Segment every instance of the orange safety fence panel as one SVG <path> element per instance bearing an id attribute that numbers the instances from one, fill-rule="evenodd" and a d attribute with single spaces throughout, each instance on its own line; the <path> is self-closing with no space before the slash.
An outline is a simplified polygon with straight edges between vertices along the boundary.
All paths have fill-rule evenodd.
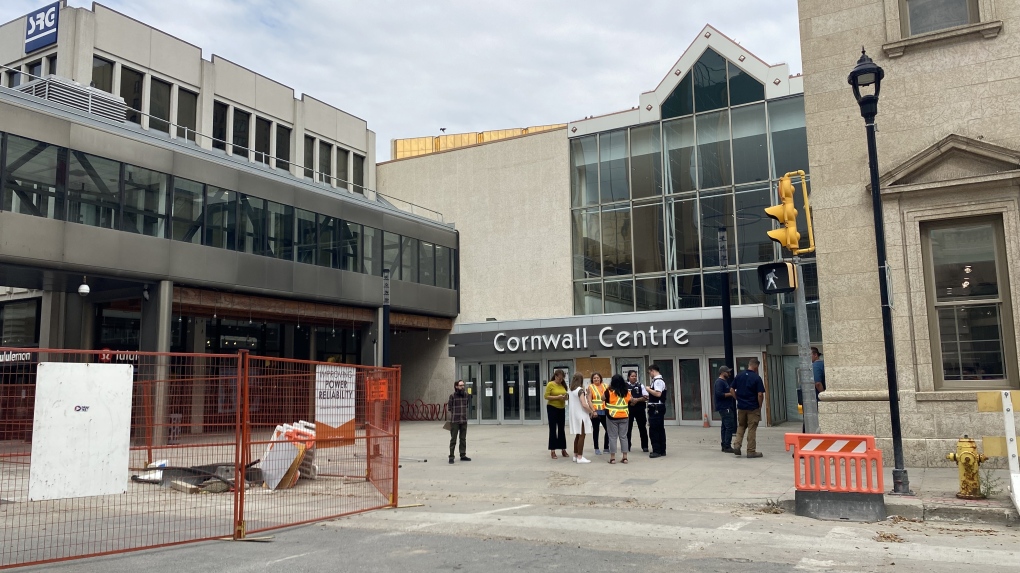
<path id="1" fill-rule="evenodd" d="M 786 450 L 793 452 L 795 488 L 799 491 L 819 491 L 855 493 L 884 493 L 884 481 L 881 449 L 876 449 L 874 436 L 806 434 L 789 433 L 785 437 Z"/>

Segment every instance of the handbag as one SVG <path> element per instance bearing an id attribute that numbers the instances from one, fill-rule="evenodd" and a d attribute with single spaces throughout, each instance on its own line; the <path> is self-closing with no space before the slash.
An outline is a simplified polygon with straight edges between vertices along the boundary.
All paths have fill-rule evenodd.
<path id="1" fill-rule="evenodd" d="M 450 431 L 452 428 L 452 422 L 450 421 L 446 421 L 443 426 L 443 429 L 447 431 Z"/>

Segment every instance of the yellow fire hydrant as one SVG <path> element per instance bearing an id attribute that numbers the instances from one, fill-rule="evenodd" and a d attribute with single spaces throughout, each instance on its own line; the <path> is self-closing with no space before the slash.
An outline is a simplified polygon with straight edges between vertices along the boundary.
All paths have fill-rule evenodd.
<path id="1" fill-rule="evenodd" d="M 985 455 L 978 452 L 976 441 L 965 435 L 958 440 L 956 452 L 947 454 L 946 458 L 957 463 L 959 472 L 960 490 L 955 496 L 962 499 L 982 499 L 986 496 L 981 493 L 979 469 L 980 464 L 988 459 Z"/>

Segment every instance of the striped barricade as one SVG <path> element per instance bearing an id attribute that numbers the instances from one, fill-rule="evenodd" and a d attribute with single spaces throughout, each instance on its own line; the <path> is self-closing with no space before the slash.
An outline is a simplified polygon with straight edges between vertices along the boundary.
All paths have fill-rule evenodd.
<path id="1" fill-rule="evenodd" d="M 785 434 L 786 450 L 793 450 L 795 484 L 797 491 L 817 491 L 867 493 L 884 493 L 884 485 L 881 449 L 877 449 L 874 436 L 804 434 Z"/>

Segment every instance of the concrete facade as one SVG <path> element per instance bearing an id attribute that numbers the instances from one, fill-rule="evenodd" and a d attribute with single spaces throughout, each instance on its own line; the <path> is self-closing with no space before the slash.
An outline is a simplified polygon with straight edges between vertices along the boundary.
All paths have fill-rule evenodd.
<path id="1" fill-rule="evenodd" d="M 823 433 L 876 435 L 883 450 L 891 456 L 891 436 L 879 290 L 864 123 L 846 78 L 864 48 L 885 71 L 876 125 L 888 258 L 892 273 L 893 328 L 906 466 L 951 466 L 944 456 L 964 433 L 974 437 L 1003 435 L 1002 414 L 977 413 L 976 391 L 1018 388 L 1015 351 L 1020 331 L 1015 295 L 1020 292 L 1020 206 L 1020 121 L 1020 37 L 1015 30 L 1020 21 L 1017 3 L 988 0 L 973 2 L 972 23 L 923 34 L 909 35 L 898 0 L 865 0 L 837 4 L 824 0 L 799 0 L 806 114 L 822 323 L 826 335 L 825 360 L 828 391 L 823 393 L 819 411 Z M 1002 258 L 998 262 L 998 283 L 1002 298 L 1001 334 L 1006 379 L 949 380 L 940 357 L 939 320 L 933 316 L 933 266 L 924 249 L 926 229 L 935 224 L 973 221 L 981 215 L 1001 226 Z"/>

